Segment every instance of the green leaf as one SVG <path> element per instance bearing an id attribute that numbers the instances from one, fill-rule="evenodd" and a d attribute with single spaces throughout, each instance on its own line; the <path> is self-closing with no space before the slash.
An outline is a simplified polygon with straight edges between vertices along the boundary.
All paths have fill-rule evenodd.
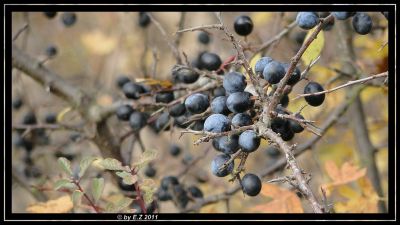
<path id="1" fill-rule="evenodd" d="M 95 202 L 97 202 L 101 196 L 102 193 L 104 188 L 104 178 L 94 178 L 92 182 L 92 195 L 94 199 Z"/>
<path id="2" fill-rule="evenodd" d="M 157 153 L 159 153 L 155 150 L 146 150 L 146 151 L 142 153 L 139 159 L 136 163 L 133 164 L 133 166 L 135 166 L 139 169 L 140 169 L 146 166 L 148 163 L 149 162 L 157 158 Z"/>
<path id="3" fill-rule="evenodd" d="M 301 59 L 302 59 L 305 65 L 308 65 L 320 55 L 322 50 L 324 46 L 324 35 L 323 31 L 320 31 L 317 36 L 315 40 L 314 40 L 303 54 Z M 307 40 L 315 30 L 315 28 L 313 29 L 311 29 L 306 36 L 305 40 Z"/>
<path id="4" fill-rule="evenodd" d="M 97 157 L 87 157 L 83 159 L 82 159 L 80 163 L 80 167 L 79 176 L 80 178 L 83 177 L 83 176 L 88 168 L 91 164 L 96 158 Z"/>
<path id="5" fill-rule="evenodd" d="M 84 193 L 79 190 L 75 190 L 72 194 L 72 201 L 74 206 L 80 205 L 83 194 Z"/>
<path id="6" fill-rule="evenodd" d="M 140 187 L 143 192 L 143 198 L 146 204 L 150 204 L 153 200 L 153 196 L 157 189 L 157 188 L 154 181 L 151 179 L 145 179 L 140 185 Z"/>
<path id="7" fill-rule="evenodd" d="M 66 187 L 66 188 L 70 187 L 70 184 L 72 184 L 70 180 L 66 179 L 60 179 L 62 180 L 58 180 L 54 185 L 54 189 L 57 190 L 61 188 Z M 75 186 L 74 183 L 73 185 Z"/>
<path id="8" fill-rule="evenodd" d="M 122 178 L 123 183 L 128 184 L 126 185 L 131 185 L 137 182 L 138 178 L 137 175 L 132 175 L 132 174 L 125 171 L 120 171 L 122 172 L 116 172 L 116 175 Z"/>
<path id="9" fill-rule="evenodd" d="M 111 203 L 108 203 L 106 207 L 106 211 L 109 212 L 113 213 L 122 211 L 123 210 L 129 206 L 130 206 L 133 201 L 133 199 L 125 197 L 123 198 L 115 204 Z"/>
<path id="10" fill-rule="evenodd" d="M 121 165 L 123 164 L 119 161 L 115 159 L 111 158 L 105 158 L 107 159 L 103 159 L 99 164 L 103 167 L 108 170 L 126 170 L 126 168 Z"/>
<path id="11" fill-rule="evenodd" d="M 63 171 L 65 172 L 70 176 L 72 176 L 71 164 L 69 160 L 63 157 L 61 157 L 58 159 L 58 163 Z"/>

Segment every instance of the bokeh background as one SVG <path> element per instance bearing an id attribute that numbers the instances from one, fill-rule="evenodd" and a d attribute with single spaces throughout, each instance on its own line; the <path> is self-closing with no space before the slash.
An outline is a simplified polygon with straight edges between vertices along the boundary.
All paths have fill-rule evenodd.
<path id="1" fill-rule="evenodd" d="M 61 12 L 54 18 L 49 20 L 40 12 L 18 13 L 12 14 L 12 33 L 14 34 L 29 21 L 29 32 L 22 33 L 14 43 L 24 48 L 27 53 L 39 60 L 45 58 L 45 49 L 50 45 L 57 46 L 58 55 L 44 64 L 69 82 L 96 96 L 100 104 L 108 105 L 123 97 L 122 93 L 116 88 L 115 79 L 123 73 L 133 79 L 149 77 L 159 80 L 171 80 L 171 69 L 176 62 L 164 38 L 154 24 L 144 29 L 138 25 L 138 12 L 76 12 L 77 20 L 75 26 L 65 27 L 61 21 Z M 211 175 L 210 162 L 217 153 L 208 142 L 195 146 L 191 143 L 199 137 L 188 134 L 181 137 L 177 128 L 159 135 L 146 128 L 140 133 L 145 147 L 159 151 L 159 158 L 152 163 L 157 171 L 154 181 L 158 184 L 162 177 L 176 174 L 186 168 L 183 161 L 205 155 L 181 180 L 186 185 L 198 185 L 206 196 L 224 192 L 234 185 L 225 178 L 219 178 Z M 319 193 L 319 186 L 334 182 L 326 170 L 334 165 L 345 174 L 351 175 L 353 169 L 362 170 L 354 135 L 350 126 L 352 117 L 347 112 L 338 122 L 315 146 L 297 158 L 301 168 L 312 174 L 311 186 L 314 191 Z M 32 154 L 35 165 L 41 174 L 38 178 L 25 177 L 24 150 L 13 147 L 13 169 L 21 173 L 28 185 L 50 189 L 54 181 L 59 178 L 61 173 L 56 161 L 58 153 L 74 155 L 73 163 L 78 164 L 81 157 L 100 154 L 95 145 L 88 141 L 69 141 L 70 131 L 49 131 L 50 145 L 36 147 Z M 266 184 L 268 180 L 279 176 L 288 175 L 290 171 L 285 169 L 263 179 L 263 193 L 255 197 L 248 197 L 239 192 L 232 196 L 228 204 L 223 201 L 203 207 L 200 212 L 224 213 L 229 212 L 271 212 L 275 209 L 284 212 L 298 211 L 311 212 L 310 205 L 287 184 Z M 361 92 L 370 139 L 377 150 L 375 157 L 381 179 L 381 185 L 385 194 L 378 199 L 386 202 L 388 185 L 387 169 L 388 165 L 388 90 L 386 86 L 370 86 Z M 23 116 L 32 109 L 40 122 L 50 112 L 58 113 L 68 107 L 66 103 L 50 94 L 33 80 L 14 69 L 12 82 L 13 98 L 21 97 L 26 105 L 12 115 L 13 124 L 20 124 Z M 380 49 L 387 40 L 387 21 L 380 12 L 370 12 L 375 27 L 370 34 L 364 36 L 353 34 L 357 66 L 368 75 L 387 71 L 387 47 Z M 248 15 L 253 19 L 254 31 L 245 39 L 237 36 L 241 41 L 256 47 L 273 37 L 295 19 L 296 12 L 223 12 L 223 20 L 232 32 L 233 22 L 238 15 Z M 359 180 L 354 180 L 338 187 L 328 196 L 336 212 L 377 212 L 377 199 L 372 198 L 374 190 L 369 189 L 367 176 L 360 176 Z M 309 72 L 309 79 L 324 84 L 337 74 L 333 69 L 342 67 L 338 46 L 340 32 L 335 25 L 332 30 L 323 32 L 325 42 L 319 62 Z M 231 44 L 220 30 L 210 30 L 211 44 L 203 45 L 197 41 L 198 32 L 183 33 L 179 49 L 184 52 L 190 61 L 196 58 L 199 53 L 205 50 L 216 53 L 224 60 L 236 53 Z M 302 44 L 297 41 L 304 31 L 296 27 L 268 52 L 268 56 L 280 61 L 289 62 Z M 321 125 L 334 108 L 345 99 L 346 88 L 326 95 L 325 103 L 320 107 L 306 107 L 302 113 L 305 118 L 316 121 L 316 126 Z M 268 143 L 263 140 L 260 148 L 249 156 L 246 166 L 246 172 L 258 172 L 278 159 L 267 152 Z M 12 194 L 12 212 L 26 212 L 27 207 L 38 202 L 29 192 L 35 190 L 22 188 L 20 184 L 14 182 Z M 171 41 L 177 28 L 181 12 L 154 12 L 153 16 L 163 25 Z M 215 16 L 209 12 L 187 12 L 184 28 L 216 23 Z M 105 202 L 122 195 L 117 186 L 106 180 L 109 175 L 105 174 L 106 184 L 101 200 Z M 119 136 L 129 131 L 129 125 L 119 121 L 114 115 L 109 122 L 114 135 Z M 160 212 L 179 212 L 172 203 L 159 202 Z M 294 138 L 291 143 L 303 143 L 315 134 L 304 132 Z M 303 98 L 289 103 L 288 110 L 296 111 L 306 104 Z M 170 156 L 169 149 L 170 144 L 178 144 L 183 150 L 178 157 Z M 290 100 L 301 93 L 306 82 L 302 80 L 289 95 Z M 63 120 L 72 123 L 81 121 L 76 112 L 65 114 Z M 43 193 L 51 200 L 66 194 L 46 189 Z M 128 138 L 123 142 L 122 151 L 131 147 L 132 138 Z M 332 88 L 346 82 L 340 79 L 329 84 L 325 89 Z M 101 172 L 92 167 L 87 177 L 94 177 Z M 137 157 L 140 152 L 139 144 L 135 142 L 133 158 Z M 345 163 L 350 163 L 354 168 L 346 170 Z M 156 60 L 156 74 L 151 74 L 153 66 Z M 298 66 L 303 70 L 308 66 L 301 62 Z M 198 183 L 199 177 L 208 181 L 204 183 Z M 73 209 L 80 213 L 88 209 Z"/>

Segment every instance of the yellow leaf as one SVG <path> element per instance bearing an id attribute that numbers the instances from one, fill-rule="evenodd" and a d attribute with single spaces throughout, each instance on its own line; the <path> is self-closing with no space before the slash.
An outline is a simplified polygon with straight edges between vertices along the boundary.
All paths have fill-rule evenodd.
<path id="1" fill-rule="evenodd" d="M 273 199 L 265 204 L 258 205 L 250 209 L 254 211 L 266 213 L 304 213 L 299 197 L 293 192 L 287 189 L 279 187 L 279 186 L 271 184 L 263 184 L 261 192 L 262 195 Z"/>
<path id="2" fill-rule="evenodd" d="M 262 57 L 261 54 L 262 53 L 259 53 L 257 54 L 250 60 L 249 65 L 250 63 L 250 68 L 253 68 L 253 73 L 254 71 L 255 65 L 260 58 Z M 249 76 L 245 71 L 244 67 L 241 67 L 241 73 L 243 73 L 246 78 L 246 79 L 250 79 Z"/>
<path id="3" fill-rule="evenodd" d="M 116 46 L 117 42 L 115 38 L 106 36 L 104 33 L 99 30 L 95 30 L 93 31 L 92 31 L 82 35 L 81 40 L 83 44 L 91 53 L 99 55 L 105 55 L 111 52 Z"/>
<path id="4" fill-rule="evenodd" d="M 71 199 L 70 196 L 66 195 L 67 196 L 64 196 L 54 200 L 50 200 L 46 202 L 42 202 L 32 205 L 27 208 L 27 211 L 31 213 L 66 213 L 70 211 L 73 207 L 73 204 Z"/>
<path id="5" fill-rule="evenodd" d="M 307 49 L 302 56 L 301 60 L 302 59 L 305 65 L 308 65 L 319 56 L 324 46 L 324 35 L 323 31 L 320 31 L 316 38 Z M 306 36 L 305 40 L 307 40 L 315 30 L 315 28 L 313 29 L 311 29 Z"/>

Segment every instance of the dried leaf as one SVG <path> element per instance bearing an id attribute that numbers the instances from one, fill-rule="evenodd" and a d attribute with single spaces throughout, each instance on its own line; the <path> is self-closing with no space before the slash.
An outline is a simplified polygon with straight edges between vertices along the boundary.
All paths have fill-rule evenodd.
<path id="1" fill-rule="evenodd" d="M 73 208 L 73 204 L 70 196 L 66 195 L 67 196 L 64 196 L 54 200 L 50 200 L 46 202 L 42 202 L 32 205 L 27 208 L 27 212 L 34 213 L 65 213 L 69 212 Z"/>
<path id="2" fill-rule="evenodd" d="M 135 80 L 136 82 L 145 84 L 151 86 L 160 86 L 164 88 L 169 88 L 173 86 L 173 83 L 171 81 L 167 80 L 159 80 L 148 78 L 136 78 Z"/>
<path id="3" fill-rule="evenodd" d="M 261 192 L 262 195 L 273 199 L 265 204 L 257 205 L 250 210 L 265 213 L 304 213 L 299 197 L 293 192 L 284 188 L 282 188 L 276 185 L 270 184 L 263 184 Z"/>
<path id="4" fill-rule="evenodd" d="M 325 189 L 328 196 L 331 194 L 331 189 L 336 186 L 338 186 L 352 182 L 357 180 L 362 177 L 366 176 L 366 168 L 360 169 L 349 162 L 345 162 L 341 167 L 339 170 L 338 166 L 332 161 L 327 161 L 325 164 L 325 169 L 328 175 L 332 180 L 333 182 L 323 185 L 321 186 Z"/>
<path id="5" fill-rule="evenodd" d="M 339 202 L 335 204 L 335 211 L 338 213 L 378 213 L 378 202 L 380 199 L 373 187 L 370 181 L 365 177 L 358 180 L 358 184 L 362 191 L 361 193 L 351 188 L 347 185 L 344 185 L 339 188 L 339 193 L 343 196 L 349 200 L 346 202 Z"/>

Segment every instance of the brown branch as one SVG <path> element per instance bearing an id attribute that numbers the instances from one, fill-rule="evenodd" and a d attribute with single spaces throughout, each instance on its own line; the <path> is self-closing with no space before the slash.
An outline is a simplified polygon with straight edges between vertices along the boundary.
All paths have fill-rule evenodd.
<path id="1" fill-rule="evenodd" d="M 85 199 L 89 202 L 90 206 L 94 209 L 96 213 L 100 213 L 99 209 L 89 197 L 84 191 L 80 185 L 79 181 L 75 180 L 73 180 L 73 183 L 77 186 L 78 190 L 82 192 Z"/>
<path id="2" fill-rule="evenodd" d="M 222 29 L 230 42 L 231 42 L 238 55 L 238 60 L 240 60 L 241 64 L 246 71 L 254 88 L 262 101 L 267 100 L 267 98 L 264 98 L 264 93 L 262 89 L 259 84 L 258 77 L 254 74 L 249 62 L 248 61 L 244 53 L 243 48 L 239 43 L 234 36 L 228 29 L 224 24 L 221 17 L 221 13 L 216 13 L 216 16 L 220 23 L 223 29 Z"/>
<path id="3" fill-rule="evenodd" d="M 349 92 L 349 94 L 345 101 L 341 104 L 329 115 L 326 121 L 322 124 L 320 132 L 321 136 L 315 136 L 304 143 L 300 144 L 293 152 L 293 156 L 299 156 L 307 150 L 313 147 L 322 137 L 329 129 L 335 125 L 341 116 L 346 112 L 348 108 L 353 102 L 355 98 L 361 91 L 365 87 L 359 86 L 354 86 Z M 226 200 L 236 193 L 241 190 L 240 185 L 236 185 L 225 192 L 209 196 L 203 199 L 198 201 L 195 205 L 186 209 L 185 212 L 195 211 L 206 205 L 212 204 L 222 200 Z M 283 169 L 287 164 L 286 159 L 287 158 L 283 157 L 275 161 L 275 163 L 267 167 L 261 171 L 258 175 L 263 178 L 277 171 Z"/>
<path id="4" fill-rule="evenodd" d="M 333 15 L 329 15 L 324 19 L 321 20 L 320 24 L 316 27 L 314 31 L 310 36 L 304 43 L 303 45 L 297 53 L 291 60 L 290 66 L 289 67 L 285 75 L 279 83 L 277 88 L 272 98 L 268 107 L 268 114 L 275 110 L 276 106 L 278 105 L 280 100 L 283 93 L 284 88 L 287 82 L 290 78 L 297 64 L 306 50 L 316 38 L 319 33 L 322 29 L 324 25 L 333 19 Z"/>
<path id="5" fill-rule="evenodd" d="M 319 213 L 325 213 L 325 207 L 319 203 L 316 197 L 309 186 L 307 181 L 304 176 L 302 171 L 298 165 L 293 154 L 294 146 L 289 146 L 286 142 L 282 140 L 282 138 L 270 129 L 266 128 L 260 130 L 260 135 L 267 139 L 271 140 L 279 146 L 279 147 L 285 154 L 288 165 L 291 169 L 296 180 L 298 189 L 303 193 L 306 199 L 310 202 L 314 212 Z"/>

